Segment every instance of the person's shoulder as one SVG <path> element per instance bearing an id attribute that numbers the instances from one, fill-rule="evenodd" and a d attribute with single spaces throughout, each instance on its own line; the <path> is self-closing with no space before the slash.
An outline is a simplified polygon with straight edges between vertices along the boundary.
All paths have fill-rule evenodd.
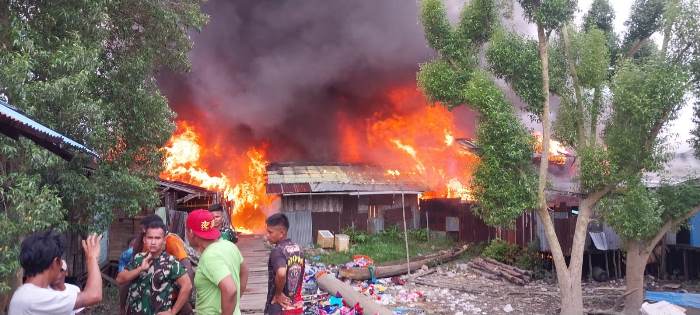
<path id="1" fill-rule="evenodd" d="M 77 286 L 72 284 L 66 283 L 65 286 L 66 286 L 66 290 L 64 291 L 71 292 L 80 293 L 81 291 L 81 289 Z"/>
<path id="2" fill-rule="evenodd" d="M 171 240 L 179 241 L 183 241 L 181 237 L 178 234 L 170 232 L 166 235 L 166 240 L 170 239 Z"/>

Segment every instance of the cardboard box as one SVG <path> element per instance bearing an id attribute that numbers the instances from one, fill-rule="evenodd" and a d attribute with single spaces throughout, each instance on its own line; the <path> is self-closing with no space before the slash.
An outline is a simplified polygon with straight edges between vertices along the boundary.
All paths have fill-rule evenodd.
<path id="1" fill-rule="evenodd" d="M 349 236 L 344 234 L 339 234 L 335 235 L 335 250 L 338 252 L 347 252 L 349 249 Z"/>
<path id="2" fill-rule="evenodd" d="M 327 249 L 335 247 L 334 246 L 334 235 L 328 230 L 319 230 L 317 236 L 317 245 L 321 248 Z"/>

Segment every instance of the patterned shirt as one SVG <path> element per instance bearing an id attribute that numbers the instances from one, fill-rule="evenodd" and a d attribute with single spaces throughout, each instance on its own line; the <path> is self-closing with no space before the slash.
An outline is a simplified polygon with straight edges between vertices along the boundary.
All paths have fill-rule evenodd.
<path id="1" fill-rule="evenodd" d="M 129 288 L 127 300 L 127 310 L 129 315 L 150 315 L 169 310 L 174 306 L 174 295 L 177 279 L 186 274 L 186 268 L 172 256 L 163 251 L 160 255 L 153 260 L 149 269 L 139 274 L 138 278 L 134 279 Z M 134 270 L 140 266 L 147 253 L 138 253 L 131 262 L 126 267 L 127 270 Z"/>
<path id="2" fill-rule="evenodd" d="M 274 315 L 281 314 L 303 314 L 303 308 L 302 290 L 305 271 L 305 262 L 302 251 L 300 246 L 289 239 L 285 239 L 277 244 L 270 253 L 268 264 L 268 294 L 264 314 L 270 314 Z M 284 295 L 290 298 L 294 306 L 294 309 L 282 311 L 280 305 L 271 303 L 276 291 L 275 279 L 277 270 L 281 268 L 286 268 L 286 278 L 284 287 L 282 291 Z"/>
<path id="3" fill-rule="evenodd" d="M 236 232 L 230 228 L 226 227 L 224 227 L 220 229 L 220 239 L 227 240 L 231 242 L 236 243 L 238 239 L 237 236 Z"/>

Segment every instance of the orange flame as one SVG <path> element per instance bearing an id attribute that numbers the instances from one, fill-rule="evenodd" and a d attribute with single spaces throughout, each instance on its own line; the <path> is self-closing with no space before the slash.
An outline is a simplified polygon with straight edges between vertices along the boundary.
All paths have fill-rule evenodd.
<path id="1" fill-rule="evenodd" d="M 548 161 L 554 164 L 559 165 L 563 165 L 566 163 L 569 152 L 566 148 L 561 142 L 554 140 L 550 139 L 548 151 L 549 151 Z M 533 133 L 536 140 L 535 147 L 534 149 L 536 153 L 542 153 L 543 146 L 542 143 L 543 141 L 541 133 Z"/>
<path id="2" fill-rule="evenodd" d="M 265 219 L 264 208 L 272 203 L 273 197 L 266 195 L 264 178 L 266 161 L 264 148 L 250 148 L 245 153 L 237 157 L 233 151 L 228 154 L 220 152 L 222 147 L 218 142 L 209 147 L 193 124 L 185 121 L 178 121 L 176 131 L 163 149 L 165 154 L 164 167 L 161 177 L 170 180 L 175 180 L 221 192 L 225 200 L 233 203 L 229 214 L 238 231 L 258 231 L 263 228 Z M 209 168 L 204 162 L 206 153 L 210 156 L 222 156 L 231 162 L 224 164 L 224 170 L 213 176 Z M 212 152 L 203 152 L 209 148 Z"/>
<path id="3" fill-rule="evenodd" d="M 367 121 L 365 130 L 360 130 L 364 135 L 359 136 L 353 132 L 356 128 L 352 128 L 341 118 L 339 127 L 344 150 L 343 157 L 349 161 L 360 160 L 377 164 L 385 168 L 387 175 L 398 179 L 409 178 L 416 180 L 428 186 L 430 190 L 422 195 L 426 198 L 443 197 L 472 200 L 469 188 L 473 171 L 479 160 L 475 154 L 465 150 L 457 144 L 455 135 L 466 136 L 467 132 L 458 128 L 451 112 L 439 104 L 429 104 L 415 87 L 393 89 L 389 94 L 389 108 L 393 111 L 389 114 L 377 113 Z M 362 146 L 366 147 L 365 151 L 356 150 Z M 357 144 L 363 140 L 367 143 Z"/>

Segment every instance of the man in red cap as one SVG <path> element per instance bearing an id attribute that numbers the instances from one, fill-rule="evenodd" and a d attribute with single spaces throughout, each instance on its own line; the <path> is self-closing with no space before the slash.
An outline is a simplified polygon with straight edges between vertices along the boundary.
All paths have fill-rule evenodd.
<path id="1" fill-rule="evenodd" d="M 187 218 L 187 228 L 186 233 L 191 245 L 201 254 L 194 281 L 197 296 L 195 308 L 198 315 L 220 314 L 225 315 L 240 315 L 240 295 L 246 288 L 248 277 L 248 270 L 236 245 L 226 240 L 220 240 L 220 233 L 214 224 L 214 217 L 212 213 L 203 209 L 191 211 Z"/>

